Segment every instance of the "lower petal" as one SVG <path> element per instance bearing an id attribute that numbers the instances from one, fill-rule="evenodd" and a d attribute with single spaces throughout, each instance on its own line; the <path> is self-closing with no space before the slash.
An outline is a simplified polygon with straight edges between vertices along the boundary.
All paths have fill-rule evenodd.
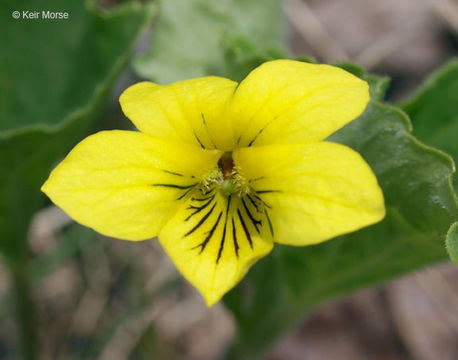
<path id="1" fill-rule="evenodd" d="M 184 276 L 201 292 L 209 306 L 219 301 L 222 296 L 238 283 L 252 265 L 259 259 L 271 251 L 273 244 L 266 219 L 261 220 L 261 214 L 255 214 L 252 208 L 242 204 L 242 200 L 237 195 L 227 196 L 216 189 L 206 193 L 196 189 L 186 203 L 178 209 L 172 219 L 164 226 L 159 235 L 159 240 L 167 253 Z M 251 222 L 254 217 L 259 218 Z"/>
<path id="2" fill-rule="evenodd" d="M 270 209 L 270 217 L 276 242 L 293 245 L 307 245 L 321 242 L 345 233 L 351 232 L 380 221 L 385 215 L 383 195 L 375 176 L 368 165 L 358 153 L 343 145 L 327 142 L 290 145 L 279 145 L 244 148 L 234 151 L 234 161 L 242 170 L 251 187 Z"/>

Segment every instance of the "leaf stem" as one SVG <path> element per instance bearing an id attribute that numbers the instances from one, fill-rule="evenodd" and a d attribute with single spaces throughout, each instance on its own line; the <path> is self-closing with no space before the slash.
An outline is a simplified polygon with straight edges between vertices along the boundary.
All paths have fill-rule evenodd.
<path id="1" fill-rule="evenodd" d="M 10 266 L 10 272 L 12 285 L 11 287 L 17 320 L 17 326 L 19 333 L 23 358 L 25 360 L 35 360 L 37 357 L 37 327 L 34 308 L 35 307 L 32 299 L 29 280 L 24 262 L 20 262 Z"/>

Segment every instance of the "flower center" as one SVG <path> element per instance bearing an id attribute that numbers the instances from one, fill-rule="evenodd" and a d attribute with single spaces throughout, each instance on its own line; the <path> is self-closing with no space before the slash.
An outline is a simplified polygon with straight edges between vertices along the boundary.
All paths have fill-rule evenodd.
<path id="1" fill-rule="evenodd" d="M 239 186 L 238 185 L 235 178 L 236 174 L 235 167 L 231 152 L 225 152 L 221 157 L 218 162 L 218 166 L 222 174 L 222 181 L 218 182 L 223 193 L 230 195 L 237 191 Z"/>
<path id="2" fill-rule="evenodd" d="M 231 152 L 225 152 L 221 157 L 218 162 L 218 165 L 222 172 L 224 180 L 228 179 L 232 176 L 234 167 L 234 163 Z"/>
<path id="3" fill-rule="evenodd" d="M 208 174 L 206 175 L 203 184 L 203 190 L 208 190 L 214 186 L 218 186 L 224 194 L 228 196 L 234 194 L 242 196 L 249 192 L 249 188 L 245 179 L 241 173 L 240 170 L 234 163 L 231 152 L 225 152 L 218 161 L 218 166 Z"/>

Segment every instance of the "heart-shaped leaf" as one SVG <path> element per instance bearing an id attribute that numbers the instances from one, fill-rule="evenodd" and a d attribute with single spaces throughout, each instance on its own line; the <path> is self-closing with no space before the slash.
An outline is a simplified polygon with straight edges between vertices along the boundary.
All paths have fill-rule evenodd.
<path id="1" fill-rule="evenodd" d="M 115 9 L 109 13 L 103 13 L 94 8 L 88 9 L 79 1 L 62 2 L 57 0 L 47 1 L 46 9 L 68 13 L 68 19 L 53 20 L 42 18 L 43 3 L 37 0 L 18 3 L 10 0 L 0 9 L 2 21 L 0 37 L 3 48 L 8 49 L 0 54 L 0 193 L 0 250 L 11 263 L 26 258 L 27 252 L 26 238 L 30 219 L 44 199 L 39 190 L 54 163 L 82 136 L 100 108 L 111 85 L 122 69 L 140 31 L 150 18 L 151 8 L 133 4 L 129 4 Z M 14 10 L 20 11 L 20 19 L 14 19 L 10 13 Z M 28 19 L 29 13 L 37 11 L 39 19 Z"/>
<path id="2" fill-rule="evenodd" d="M 162 84 L 194 77 L 209 75 L 226 75 L 224 64 L 224 54 L 227 42 L 232 42 L 233 38 L 243 37 L 264 47 L 283 47 L 284 32 L 282 0 L 247 1 L 243 0 L 167 0 L 160 3 L 159 16 L 147 52 L 136 57 L 134 67 L 139 75 Z"/>
<path id="3" fill-rule="evenodd" d="M 401 104 L 402 109 L 410 116 L 413 126 L 413 134 L 419 139 L 429 145 L 433 146 L 450 154 L 454 159 L 458 159 L 458 60 L 454 59 L 429 77 L 415 96 Z M 458 189 L 458 184 L 455 180 L 455 189 Z"/>

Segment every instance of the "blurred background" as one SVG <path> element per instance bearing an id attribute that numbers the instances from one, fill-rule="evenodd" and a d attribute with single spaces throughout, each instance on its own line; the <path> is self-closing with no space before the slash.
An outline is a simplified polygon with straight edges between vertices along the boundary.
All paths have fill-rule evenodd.
<path id="1" fill-rule="evenodd" d="M 133 243 L 106 238 L 75 224 L 56 207 L 49 205 L 34 216 L 28 239 L 33 258 L 32 267 L 33 296 L 37 304 L 40 342 L 40 359 L 96 359 L 100 360 L 147 359 L 215 360 L 233 338 L 236 330 L 231 314 L 220 304 L 208 309 L 198 293 L 182 279 L 156 240 Z M 324 305 L 304 319 L 298 319 L 298 326 L 285 333 L 267 352 L 265 360 L 357 360 L 361 359 L 390 360 L 458 360 L 458 268 L 449 263 L 443 263 Z M 434 70 L 458 54 L 458 2 L 454 0 L 287 0 L 285 9 L 288 33 L 288 46 L 293 54 L 312 56 L 320 62 L 330 63 L 351 60 L 377 74 L 390 76 L 392 80 L 387 100 L 396 101 L 406 97 Z M 20 359 L 15 338 L 15 322 L 8 294 L 9 282 L 6 271 L 0 264 L 0 360 Z M 101 123 L 116 128 L 129 127 L 128 122 L 121 113 L 117 99 L 121 91 L 138 79 L 129 67 L 119 79 L 101 118 Z M 136 45 L 139 52 L 144 51 L 153 30 L 149 29 Z M 114 1 L 101 0 L 100 5 L 108 9 L 115 5 Z"/>

